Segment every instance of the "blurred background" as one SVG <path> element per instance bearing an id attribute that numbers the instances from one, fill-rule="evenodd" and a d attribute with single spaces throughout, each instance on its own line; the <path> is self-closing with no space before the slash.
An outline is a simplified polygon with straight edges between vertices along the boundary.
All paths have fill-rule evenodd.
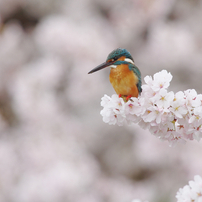
<path id="1" fill-rule="evenodd" d="M 115 93 L 109 81 L 109 68 L 91 75 L 87 74 L 91 69 L 105 61 L 108 54 L 113 50 L 119 47 L 129 50 L 142 73 L 142 78 L 165 69 L 174 76 L 169 89 L 175 91 L 195 88 L 198 93 L 202 92 L 201 80 L 202 66 L 202 1 L 194 0 L 74 0 L 0 0 L 0 201 L 7 202 L 130 202 L 135 198 L 158 202 L 167 202 L 176 201 L 175 195 L 179 188 L 184 186 L 196 174 L 202 175 L 202 163 L 201 159 L 202 145 L 196 141 L 170 148 L 167 142 L 162 142 L 158 139 L 136 125 L 130 126 L 110 126 L 104 123 L 100 114 L 100 105 L 101 97 L 105 94 L 111 95 Z"/>

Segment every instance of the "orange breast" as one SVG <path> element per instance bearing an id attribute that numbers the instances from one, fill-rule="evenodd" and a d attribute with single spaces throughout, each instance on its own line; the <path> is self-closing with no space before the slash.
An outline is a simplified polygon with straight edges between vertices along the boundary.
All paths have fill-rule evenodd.
<path id="1" fill-rule="evenodd" d="M 127 96 L 131 95 L 133 97 L 138 97 L 138 90 L 136 84 L 138 83 L 138 79 L 134 72 L 130 70 L 129 71 L 128 65 L 124 64 L 120 65 L 119 65 L 115 68 L 111 68 L 110 74 L 109 78 L 111 83 L 117 94 L 119 94 Z"/>

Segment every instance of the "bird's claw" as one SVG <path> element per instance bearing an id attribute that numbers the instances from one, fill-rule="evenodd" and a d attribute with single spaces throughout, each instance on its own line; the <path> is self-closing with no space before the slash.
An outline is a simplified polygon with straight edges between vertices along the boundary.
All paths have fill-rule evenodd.
<path id="1" fill-rule="evenodd" d="M 126 97 L 126 101 L 127 101 L 133 96 L 129 95 Z"/>
<path id="2" fill-rule="evenodd" d="M 121 98 L 125 101 L 123 102 L 126 102 L 133 96 L 129 95 L 127 96 L 119 94 L 119 98 Z"/>

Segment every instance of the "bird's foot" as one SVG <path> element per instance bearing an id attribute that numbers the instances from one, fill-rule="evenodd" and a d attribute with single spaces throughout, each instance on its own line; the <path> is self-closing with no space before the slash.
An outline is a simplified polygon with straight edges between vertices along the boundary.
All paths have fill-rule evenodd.
<path id="1" fill-rule="evenodd" d="M 133 96 L 129 95 L 126 97 L 126 102 Z"/>
<path id="2" fill-rule="evenodd" d="M 121 98 L 125 101 L 123 102 L 126 102 L 133 96 L 129 95 L 128 96 L 119 94 L 119 98 Z"/>

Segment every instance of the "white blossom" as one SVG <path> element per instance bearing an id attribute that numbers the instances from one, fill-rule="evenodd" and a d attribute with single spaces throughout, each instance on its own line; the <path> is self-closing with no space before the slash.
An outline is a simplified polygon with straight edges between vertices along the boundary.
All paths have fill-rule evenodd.
<path id="1" fill-rule="evenodd" d="M 142 86 L 142 94 L 138 98 L 132 97 L 128 102 L 124 102 L 124 100 L 117 95 L 113 95 L 110 97 L 106 95 L 102 98 L 101 105 L 103 108 L 101 114 L 105 123 L 122 126 L 125 123 L 129 125 L 133 123 L 138 123 L 142 128 L 147 129 L 154 135 L 163 140 L 167 140 L 170 145 L 174 145 L 179 142 L 185 143 L 188 140 L 192 140 L 194 139 L 198 141 L 202 138 L 202 95 L 193 90 L 180 91 L 175 94 L 171 91 L 169 93 L 167 89 L 172 79 L 172 75 L 165 70 L 157 73 L 152 77 L 147 75 L 144 79 L 146 84 Z"/>
<path id="2" fill-rule="evenodd" d="M 189 181 L 189 185 L 186 185 L 182 188 L 180 188 L 176 195 L 177 201 L 178 202 L 201 202 L 202 200 L 202 179 L 199 175 L 195 175 L 197 176 L 194 176 L 194 181 Z"/>
<path id="3" fill-rule="evenodd" d="M 171 79 L 172 81 L 172 76 L 170 72 L 169 74 L 166 70 L 162 70 L 162 71 L 155 74 L 154 77 L 153 82 L 151 87 L 154 91 L 158 91 L 163 88 L 168 88 L 170 84 Z"/>

